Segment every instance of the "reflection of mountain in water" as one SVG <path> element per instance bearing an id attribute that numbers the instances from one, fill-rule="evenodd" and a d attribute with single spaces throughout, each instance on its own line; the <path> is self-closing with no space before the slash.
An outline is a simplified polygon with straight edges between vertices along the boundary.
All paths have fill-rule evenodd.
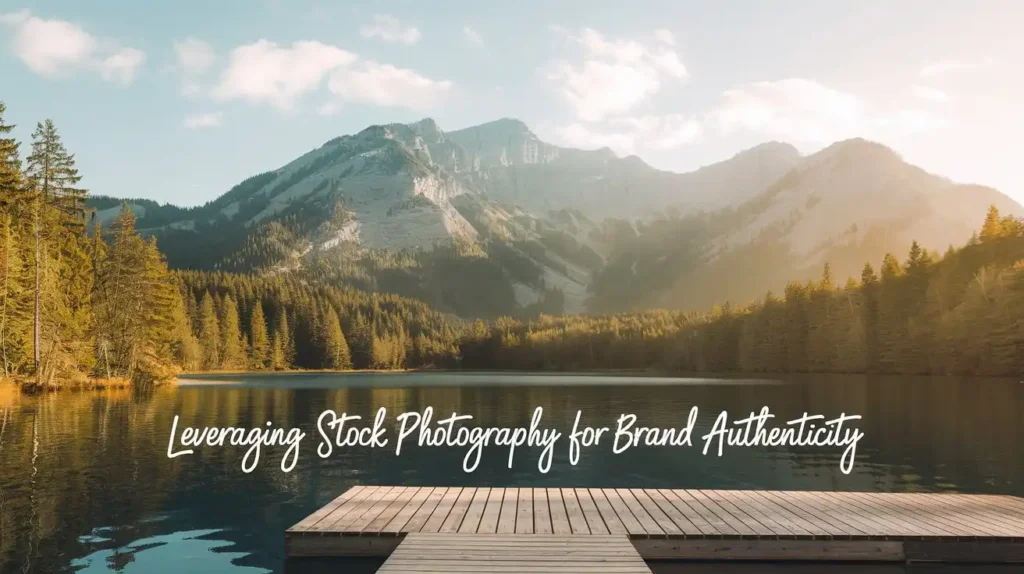
<path id="1" fill-rule="evenodd" d="M 391 375 L 385 378 L 353 373 L 338 380 L 357 384 L 350 388 L 273 388 L 273 380 L 249 387 L 189 387 L 160 389 L 151 393 L 108 392 L 27 397 L 1 395 L 0 414 L 0 571 L 15 571 L 29 563 L 34 571 L 148 571 L 146 565 L 183 556 L 195 557 L 196 571 L 229 572 L 283 569 L 283 530 L 354 484 L 738 488 L 876 490 L 943 490 L 1023 494 L 1024 464 L 1017 451 L 1024 438 L 1023 406 L 1017 382 L 816 377 L 791 384 L 606 385 L 536 386 L 523 374 L 516 386 L 482 386 L 481 375 L 446 374 L 452 385 L 396 388 L 423 375 Z M 865 432 L 851 476 L 839 472 L 840 449 L 727 449 L 724 457 L 701 456 L 702 441 L 689 448 L 636 447 L 613 457 L 610 442 L 585 450 L 577 467 L 569 466 L 567 436 L 578 408 L 584 412 L 583 424 L 612 426 L 621 413 L 637 413 L 639 426 L 682 426 L 693 404 L 700 407 L 699 435 L 707 432 L 719 411 L 727 410 L 732 421 L 769 405 L 779 425 L 806 412 L 836 416 L 843 412 L 865 416 L 859 427 Z M 535 407 L 544 406 L 544 425 L 563 431 L 550 473 L 535 470 L 539 449 L 517 449 L 514 469 L 506 469 L 507 449 L 487 448 L 480 469 L 468 476 L 461 471 L 464 449 L 417 448 L 406 443 L 399 458 L 391 450 L 351 449 L 323 460 L 317 457 L 316 417 L 327 408 L 370 417 L 379 406 L 388 408 L 391 423 L 397 414 L 433 406 L 440 417 L 458 411 L 484 426 L 527 425 Z M 249 475 L 239 470 L 245 448 L 200 448 L 195 454 L 170 460 L 166 457 L 171 421 L 177 413 L 180 426 L 263 426 L 301 427 L 306 433 L 297 468 L 288 475 L 278 470 L 283 448 L 264 448 L 259 467 Z"/>

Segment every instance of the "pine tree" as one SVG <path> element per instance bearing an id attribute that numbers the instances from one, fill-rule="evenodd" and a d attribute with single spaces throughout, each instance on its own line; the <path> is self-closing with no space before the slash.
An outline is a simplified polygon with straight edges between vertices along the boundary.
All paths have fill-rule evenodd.
<path id="1" fill-rule="evenodd" d="M 861 277 L 861 288 L 863 297 L 862 314 L 863 312 L 865 359 L 865 369 L 869 372 L 875 372 L 878 367 L 878 331 L 879 327 L 878 304 L 878 279 L 873 268 L 870 263 L 865 263 Z"/>
<path id="2" fill-rule="evenodd" d="M 27 313 L 30 304 L 28 278 L 25 274 L 25 267 L 29 262 L 28 254 L 23 248 L 25 227 L 19 223 L 31 210 L 30 197 L 23 185 L 17 140 L 5 137 L 15 126 L 6 124 L 3 117 L 6 110 L 5 104 L 0 101 L 0 361 L 2 365 L 2 376 L 10 376 L 24 368 L 30 349 L 28 337 L 31 319 Z"/>
<path id="3" fill-rule="evenodd" d="M 195 355 L 197 346 L 188 325 L 181 296 L 154 241 L 141 239 L 135 228 L 135 216 L 128 206 L 124 205 L 121 212 L 110 227 L 111 242 L 108 247 L 99 236 L 100 228 L 96 228 L 92 252 L 96 277 L 93 306 L 97 318 L 96 341 L 97 371 L 101 376 L 125 378 L 140 382 L 150 382 L 170 378 L 186 354 Z"/>
<path id="4" fill-rule="evenodd" d="M 295 351 L 294 343 L 289 324 L 287 311 L 282 307 L 279 311 L 273 338 L 273 367 L 277 370 L 283 370 L 292 368 L 294 363 Z"/>
<path id="5" fill-rule="evenodd" d="M 6 136 L 11 133 L 16 126 L 5 123 L 4 116 L 6 109 L 4 102 L 0 102 L 0 211 L 9 216 L 16 212 L 28 213 L 30 200 L 28 192 L 23 185 L 19 152 L 19 143 L 14 139 Z"/>
<path id="6" fill-rule="evenodd" d="M 203 369 L 208 370 L 218 369 L 221 364 L 221 339 L 219 321 L 213 298 L 207 290 L 203 296 L 200 306 L 200 312 L 198 338 L 200 345 L 203 350 Z"/>
<path id="7" fill-rule="evenodd" d="M 237 305 L 233 297 L 229 294 L 223 298 L 219 320 L 221 339 L 221 368 L 229 370 L 242 368 L 246 363 L 238 309 Z"/>
<path id="8" fill-rule="evenodd" d="M 1002 236 L 1002 223 L 999 211 L 995 205 L 991 205 L 988 211 L 980 233 L 980 240 L 983 242 L 991 241 Z"/>
<path id="9" fill-rule="evenodd" d="M 254 304 L 250 319 L 251 361 L 253 368 L 260 370 L 264 369 L 270 366 L 271 356 L 271 348 L 269 335 L 263 309 L 262 303 L 257 299 Z"/>
<path id="10" fill-rule="evenodd" d="M 38 124 L 33 136 L 32 152 L 26 159 L 26 179 L 33 196 L 33 231 L 35 242 L 34 270 L 35 274 L 34 325 L 34 361 L 37 384 L 53 382 L 59 372 L 70 376 L 80 376 L 82 371 L 90 368 L 93 357 L 87 335 L 91 330 L 91 312 L 92 276 L 85 236 L 84 205 L 86 192 L 76 187 L 80 179 L 73 156 L 67 152 L 51 120 Z"/>
<path id="11" fill-rule="evenodd" d="M 32 187 L 40 197 L 41 202 L 56 209 L 58 222 L 79 233 L 85 229 L 85 204 L 87 192 L 77 186 L 81 179 L 75 164 L 74 155 L 67 151 L 52 120 L 46 120 L 38 124 L 33 134 L 32 151 L 27 158 L 26 174 Z"/>
<path id="12" fill-rule="evenodd" d="M 324 366 L 329 369 L 350 369 L 352 366 L 350 350 L 342 330 L 337 313 L 331 305 L 325 305 L 322 321 L 324 346 L 323 353 L 325 360 Z"/>

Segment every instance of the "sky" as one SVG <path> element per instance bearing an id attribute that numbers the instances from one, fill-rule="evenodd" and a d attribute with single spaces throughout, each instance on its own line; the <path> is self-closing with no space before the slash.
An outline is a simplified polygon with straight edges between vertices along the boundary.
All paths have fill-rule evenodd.
<path id="1" fill-rule="evenodd" d="M 579 148 L 610 147 L 622 156 L 634 154 L 660 169 L 689 172 L 765 141 L 786 141 L 809 154 L 843 138 L 862 137 L 888 144 L 910 162 L 956 181 L 994 186 L 1024 204 L 1024 165 L 1020 135 L 1024 129 L 1024 1 L 861 0 L 846 2 L 803 0 L 698 2 L 681 0 L 617 2 L 607 0 L 490 2 L 468 1 L 331 2 L 298 0 L 46 1 L 0 1 L 0 97 L 17 137 L 27 142 L 37 121 L 54 119 L 92 194 L 145 198 L 184 206 L 208 202 L 248 177 L 281 166 L 328 140 L 376 124 L 432 118 L 449 131 L 504 117 L 523 119 L 544 141 Z"/>

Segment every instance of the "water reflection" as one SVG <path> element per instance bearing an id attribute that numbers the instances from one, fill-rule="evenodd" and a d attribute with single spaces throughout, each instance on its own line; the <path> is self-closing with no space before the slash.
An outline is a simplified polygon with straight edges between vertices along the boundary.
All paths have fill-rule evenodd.
<path id="1" fill-rule="evenodd" d="M 1024 386 L 1014 381 L 843 377 L 788 380 L 786 384 L 745 381 L 688 381 L 680 385 L 657 379 L 638 380 L 641 385 L 612 384 L 623 379 L 577 377 L 560 387 L 558 376 L 489 375 L 432 374 L 226 378 L 223 385 L 166 388 L 147 393 L 120 391 L 27 397 L 0 390 L 0 572 L 283 572 L 283 530 L 351 486 L 362 483 L 417 485 L 824 489 L 895 491 L 907 490 L 985 492 L 1024 495 L 1020 446 L 1024 437 Z M 327 459 L 317 458 L 316 417 L 327 408 L 370 417 L 379 406 L 394 414 L 433 406 L 440 413 L 473 414 L 476 424 L 491 426 L 527 425 L 536 405 L 545 407 L 544 425 L 568 433 L 578 408 L 584 410 L 584 423 L 610 426 L 621 413 L 637 413 L 641 425 L 682 426 L 692 404 L 700 407 L 699 433 L 708 432 L 718 411 L 727 410 L 733 420 L 768 405 L 781 421 L 809 412 L 830 415 L 862 413 L 863 438 L 852 474 L 839 472 L 840 449 L 727 449 L 724 457 L 701 456 L 699 448 L 638 447 L 612 457 L 610 442 L 585 451 L 577 467 L 570 466 L 564 437 L 549 474 L 536 470 L 539 449 L 517 450 L 515 469 L 506 469 L 507 449 L 486 449 L 479 469 L 470 475 L 461 472 L 464 449 L 419 448 L 406 444 L 397 459 L 392 450 L 350 448 Z M 239 470 L 245 447 L 199 448 L 194 455 L 167 459 L 167 445 L 173 415 L 180 415 L 179 426 L 261 426 L 300 427 L 307 433 L 295 471 L 286 475 L 278 469 L 284 449 L 264 448 L 258 468 L 248 475 Z"/>
<path id="2" fill-rule="evenodd" d="M 234 562 L 248 555 L 243 552 L 230 552 L 233 542 L 217 539 L 218 530 L 194 530 L 155 536 L 134 541 L 127 545 L 97 550 L 82 558 L 71 560 L 70 567 L 84 574 L 122 572 L 126 574 L 152 574 L 188 572 L 194 574 L 217 574 L 225 572 L 253 574 L 265 574 L 271 571 L 264 568 L 242 566 Z M 106 540 L 100 537 L 94 537 L 88 542 L 101 547 Z"/>

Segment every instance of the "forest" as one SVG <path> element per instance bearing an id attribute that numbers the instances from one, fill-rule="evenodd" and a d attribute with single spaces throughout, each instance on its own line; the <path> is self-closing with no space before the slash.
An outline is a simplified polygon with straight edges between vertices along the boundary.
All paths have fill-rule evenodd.
<path id="1" fill-rule="evenodd" d="M 4 106 L 0 107 L 0 377 L 20 382 L 24 388 L 78 387 L 167 381 L 182 371 L 245 371 L 311 369 L 387 369 L 654 370 L 681 373 L 767 372 L 1016 375 L 1024 370 L 1024 222 L 992 209 L 970 243 L 939 256 L 913 244 L 902 261 L 890 253 L 876 269 L 867 262 L 860 276 L 839 284 L 826 263 L 819 280 L 787 285 L 781 294 L 767 293 L 761 301 L 745 306 L 723 303 L 704 313 L 654 310 L 603 315 L 539 316 L 532 319 L 467 320 L 438 311 L 413 298 L 358 289 L 283 271 L 242 272 L 170 270 L 156 240 L 138 233 L 134 213 L 125 205 L 114 221 L 101 227 L 85 202 L 89 192 L 79 187 L 81 177 L 52 120 L 38 123 L 22 160 L 20 143 L 9 136 L 14 127 L 3 122 Z"/>

